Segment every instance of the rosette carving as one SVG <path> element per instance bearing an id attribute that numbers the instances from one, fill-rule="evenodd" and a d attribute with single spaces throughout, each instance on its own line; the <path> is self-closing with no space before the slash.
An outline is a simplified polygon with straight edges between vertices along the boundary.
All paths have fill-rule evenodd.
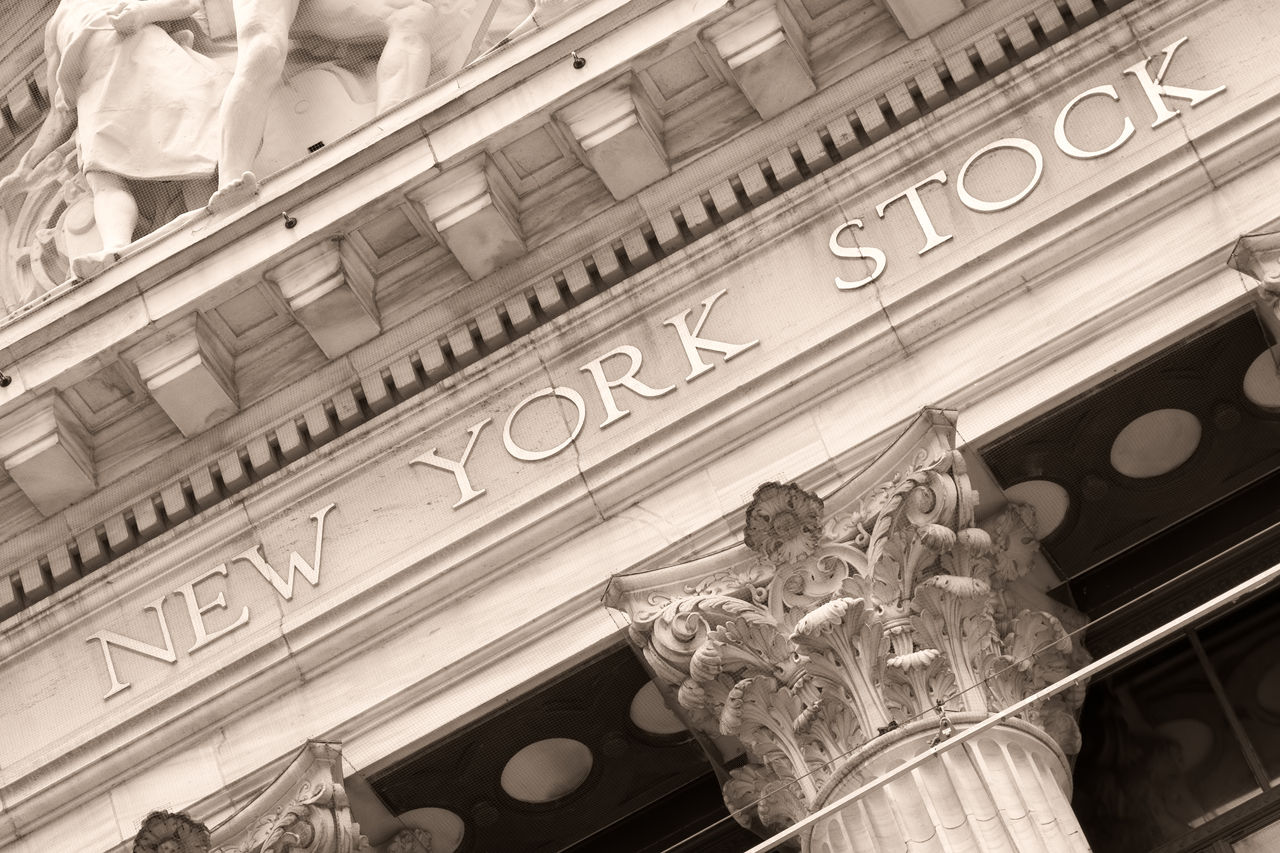
<path id="1" fill-rule="evenodd" d="M 147 816 L 135 838 L 132 853 L 208 853 L 210 845 L 210 831 L 205 825 L 192 819 L 187 814 L 156 811 Z"/>
<path id="2" fill-rule="evenodd" d="M 791 484 L 765 483 L 748 510 L 743 546 L 677 567 L 613 578 L 606 600 L 632 617 L 631 638 L 691 724 L 710 735 L 735 734 L 745 747 L 749 763 L 732 771 L 724 788 L 726 801 L 745 824 L 755 819 L 776 830 L 815 809 L 825 784 L 841 773 L 849 755 L 899 728 L 939 718 L 938 711 L 986 715 L 1008 708 L 1088 661 L 1072 632 L 1084 618 L 1048 599 L 1029 577 L 1047 571 L 1037 556 L 1026 507 L 1011 506 L 979 526 L 975 521 L 976 499 L 950 424 L 930 412 L 863 477 L 823 500 Z M 1074 720 L 1083 699 L 1083 685 L 1021 714 L 1072 755 L 1080 744 Z"/>

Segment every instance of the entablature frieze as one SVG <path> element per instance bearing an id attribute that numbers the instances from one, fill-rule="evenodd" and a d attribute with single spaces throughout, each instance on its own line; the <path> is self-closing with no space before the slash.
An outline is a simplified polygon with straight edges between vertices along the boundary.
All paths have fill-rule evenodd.
<path id="1" fill-rule="evenodd" d="M 334 364 L 309 380 L 315 403 L 284 416 L 265 411 L 261 402 L 252 418 L 239 417 L 220 437 L 238 436 L 242 446 L 218 447 L 210 436 L 187 447 L 206 456 L 197 464 L 169 465 L 168 470 L 181 472 L 173 481 L 156 483 L 155 491 L 131 494 L 121 503 L 118 489 L 93 496 L 75 513 L 76 536 L 37 546 L 34 556 L 16 555 L 23 568 L 10 587 L 0 589 L 0 610 L 12 613 L 157 534 L 214 505 L 332 439 L 452 375 L 575 304 L 583 301 L 624 278 L 621 266 L 611 272 L 602 261 L 534 286 L 534 300 L 523 295 L 508 299 L 463 326 L 445 330 L 410 322 L 370 345 L 350 364 Z M 858 178 L 870 184 L 878 174 L 885 186 L 909 159 L 909 152 L 886 150 L 862 164 Z M 836 184 L 815 188 L 797 170 L 791 186 L 804 186 L 790 195 L 791 211 L 818 210 L 826 203 L 822 194 Z M 711 242 L 687 248 L 663 268 L 668 275 L 681 268 L 694 272 L 707 259 L 723 255 Z M 343 243 L 339 267 L 359 284 L 367 281 L 368 269 Z M 950 116 L 963 133 L 974 133 L 988 120 L 979 109 Z M 761 237 L 760 225 L 773 219 L 756 216 L 747 228 L 729 221 L 723 227 Z M 821 146 L 811 160 L 813 175 L 833 163 L 827 148 Z M 762 128 L 724 147 L 735 154 L 764 132 Z M 639 200 L 662 198 L 670 189 L 663 184 L 643 193 Z M 662 250 L 643 240 L 650 265 L 661 261 Z M 687 217 L 673 252 L 694 235 Z M 724 208 L 728 214 L 737 203 L 739 217 L 746 209 L 732 192 Z M 304 260 L 321 247 L 338 245 L 326 241 L 292 257 Z M 276 270 L 311 269 L 314 265 L 288 261 Z M 1081 47 L 1093 57 L 1109 51 L 1107 45 Z M 825 91 L 813 100 L 825 108 L 835 96 Z M 108 497 L 113 505 L 95 511 L 89 504 L 103 504 Z M 484 283 L 491 286 L 506 272 L 502 270 Z M 474 303 L 483 302 L 484 290 L 474 292 Z M 335 393 L 329 391 L 335 381 L 346 386 Z M 48 528 L 66 530 L 61 522 Z M 711 159 L 725 158 L 719 151 Z"/>
<path id="2" fill-rule="evenodd" d="M 518 42 L 519 57 L 508 51 L 462 73 L 455 91 L 428 93 L 421 101 L 392 111 L 375 128 L 364 128 L 286 170 L 267 184 L 255 210 L 196 222 L 159 240 L 145 241 L 127 267 L 79 286 L 79 299 L 59 298 L 30 317 L 12 317 L 0 335 L 0 350 L 17 359 L 76 328 L 96 312 L 82 310 L 86 303 L 113 304 L 106 291 L 125 281 L 145 294 L 163 282 L 170 293 L 184 288 L 170 279 L 202 279 L 218 290 L 283 260 L 293 248 L 340 228 L 360 211 L 386 208 L 386 198 L 398 198 L 417 187 L 415 195 L 429 198 L 431 180 L 488 152 L 500 165 L 507 183 L 530 177 L 509 163 L 507 144 L 526 140 L 531 131 L 545 130 L 551 113 L 563 106 L 573 106 L 581 93 L 639 72 L 650 98 L 662 91 L 652 80 L 653 67 L 642 65 L 654 51 L 683 63 L 688 47 L 700 55 L 712 50 L 700 40 L 720 38 L 719 31 L 705 30 L 706 23 L 725 15 L 700 8 L 696 13 L 672 3 L 617 12 L 577 31 L 574 38 L 589 43 L 596 61 L 571 74 L 561 68 L 550 46 L 564 39 L 570 25 L 579 26 L 609 4 L 596 3 L 577 11 L 571 20 L 537 36 L 541 44 Z M 668 215 L 677 230 L 683 226 L 700 235 L 705 225 L 688 204 L 690 191 L 695 199 L 710 191 L 682 175 L 660 194 L 640 203 L 650 217 Z M 816 171 L 831 162 L 805 142 L 797 144 L 805 161 L 779 167 L 774 179 L 786 189 L 800 176 L 796 169 Z M 996 28 L 1016 3 L 985 4 L 959 32 L 971 31 L 975 23 Z M 877 120 L 860 107 L 854 110 L 871 142 L 889 131 L 884 113 Z M 673 168 L 703 157 L 708 140 L 699 140 L 695 151 L 684 151 L 673 141 L 668 157 Z M 750 145 L 767 176 L 773 159 L 765 150 L 776 133 L 755 133 Z M 867 81 L 882 76 L 865 72 L 857 83 L 840 87 L 837 98 L 856 101 L 867 97 Z M 383 182 L 367 168 L 394 155 L 395 186 Z M 934 36 L 947 49 L 962 55 L 969 47 L 943 29 Z M 941 84 L 937 80 L 919 84 L 931 107 L 941 103 Z M 226 251 L 236 256 L 237 263 L 212 268 L 199 258 Z M 345 187 L 356 174 L 367 190 L 351 199 L 330 191 Z M 956 88 L 963 90 L 985 79 L 971 68 L 968 74 L 953 74 Z M 273 237 L 261 252 L 248 250 L 242 238 L 248 233 Z M 835 132 L 837 147 L 845 154 L 861 146 L 852 127 L 847 138 Z M 895 122 L 902 125 L 919 116 L 919 108 L 899 103 Z M 290 233 L 268 226 L 280 224 L 280 208 L 301 224 Z M 928 65 L 915 56 L 904 85 L 915 85 L 908 77 L 931 73 Z M 825 123 L 831 118 L 811 111 L 796 116 L 799 123 Z M 665 223 L 652 222 L 647 230 L 666 246 Z M 653 210 L 654 201 L 673 194 L 679 197 L 664 211 Z M 1065 36 L 1066 27 L 1045 21 L 1045 32 Z M 661 36 L 633 34 L 644 26 L 653 28 L 655 19 Z M 167 312 L 148 310 L 148 321 L 163 323 Z M 204 291 L 189 293 L 183 302 L 198 306 Z M 539 273 L 526 268 L 514 274 L 521 279 L 537 278 Z M 1 407 L 22 389 L 19 384 L 0 400 Z M 939 67 L 953 62 L 939 54 L 930 58 Z M 657 106 L 664 111 L 682 103 L 677 99 Z M 799 32 L 800 26 L 781 27 L 777 33 Z M 1015 39 L 1019 57 L 1031 53 Z M 309 199 L 320 203 L 297 215 Z M 887 96 L 879 91 L 870 97 L 870 104 Z M 574 239 L 577 247 L 600 238 Z M 757 203 L 757 193 L 748 185 L 747 196 Z M 612 234 L 609 242 L 624 241 L 625 235 Z M 33 370 L 32 387 L 44 378 Z M 740 145 L 735 147 L 739 157 L 750 153 Z M 725 20 L 730 24 L 742 15 L 736 12 Z M 697 80 L 685 88 L 702 91 Z M 795 13 L 786 13 L 779 20 L 792 21 Z M 797 148 L 796 141 L 786 140 L 783 147 Z M 591 209 L 587 218 L 595 218 L 600 211 Z M 567 219 L 556 227 L 567 231 Z M 653 112 L 639 107 L 639 115 Z M 435 182 L 442 188 L 451 181 Z"/>
<path id="3" fill-rule="evenodd" d="M 49 305 L 46 311 L 82 304 L 86 313 L 106 311 L 71 333 L 76 316 L 68 316 L 41 332 L 21 339 L 19 326 L 40 316 L 25 318 L 9 329 L 15 345 L 2 351 L 19 358 L 9 368 L 16 381 L 1 393 L 1 408 L 49 386 L 63 391 L 92 379 L 120 353 L 150 333 L 151 324 L 164 327 L 194 308 L 205 315 L 220 308 L 228 287 L 241 289 L 232 299 L 245 300 L 244 280 L 276 278 L 277 291 L 263 298 L 288 307 L 277 309 L 277 318 L 294 317 L 327 356 L 342 354 L 396 321 L 368 295 L 377 288 L 380 273 L 407 283 L 416 258 L 440 264 L 442 239 L 425 202 L 434 186 L 448 183 L 433 159 L 421 160 L 425 139 L 364 170 L 355 185 L 335 184 L 314 200 L 289 206 L 297 227 L 287 230 L 260 208 L 209 236 L 248 228 L 233 257 L 210 256 L 182 273 L 173 261 L 161 261 L 155 269 L 175 273 L 169 280 L 138 295 L 107 287 L 115 269 Z M 465 276 L 450 285 L 450 314 L 467 318 L 457 325 L 439 327 L 439 306 L 433 306 L 428 328 L 416 321 L 402 324 L 400 339 L 415 334 L 426 340 L 389 363 L 375 364 L 379 352 L 389 352 L 394 345 L 369 344 L 356 366 L 364 374 L 338 397 L 354 397 L 356 408 L 378 411 L 498 349 L 556 315 L 677 252 L 835 164 L 842 157 L 856 155 L 890 129 L 862 121 L 861 106 L 846 118 L 844 131 L 828 120 L 826 130 L 809 130 L 788 147 L 742 168 L 741 162 L 777 144 L 778 128 L 760 125 L 701 159 L 697 174 L 680 170 L 594 218 L 594 225 L 537 248 L 473 286 Z M 122 545 L 142 540 L 155 532 L 148 506 L 159 507 L 179 521 L 229 490 L 201 488 L 210 470 L 232 487 L 276 468 L 332 434 L 332 414 L 318 418 L 296 412 L 290 420 L 275 416 L 277 437 L 252 438 L 241 448 L 220 447 L 220 460 L 194 470 L 192 482 L 130 497 L 131 513 L 142 519 L 137 533 L 110 534 L 120 523 L 93 519 L 97 531 L 70 553 L 85 553 L 84 566 L 91 569 L 95 550 L 119 551 Z M 332 243 L 326 221 L 346 209 L 375 230 L 356 229 L 341 240 L 340 266 L 347 284 L 337 287 L 336 274 L 312 284 L 285 285 L 281 270 L 303 278 L 320 267 L 304 260 Z M 822 92 L 794 111 L 802 121 L 822 118 L 868 84 L 864 72 Z M 370 241 L 389 233 L 404 234 L 413 231 L 407 244 L 419 245 L 390 273 L 380 268 Z M 510 191 L 485 192 L 494 202 L 471 209 L 488 211 L 508 225 L 517 244 L 522 239 L 520 218 L 511 216 Z M 479 164 L 487 182 L 508 183 L 502 157 L 485 155 L 462 164 Z M 318 408 L 335 412 L 341 428 L 351 426 L 343 403 L 319 388 Z M 242 412 L 269 397 L 276 388 L 268 384 L 246 392 L 242 381 L 239 395 Z M 337 312 L 349 319 L 333 327 L 327 301 L 347 303 L 362 310 Z M 416 172 L 431 179 L 404 195 L 404 175 Z M 354 192 L 368 199 L 384 194 L 379 201 L 334 203 L 333 195 Z M 565 249 L 588 252 L 557 270 L 554 265 Z M 730 169 L 730 177 L 709 183 L 702 175 L 708 170 Z M 642 104 L 649 88 L 632 80 L 630 95 Z M 895 157 L 865 163 L 870 170 L 893 168 Z M 60 331 L 71 346 L 40 340 Z M 302 303 L 297 287 L 310 297 L 323 291 L 324 300 Z M 401 208 L 387 209 L 387 198 L 405 197 Z M 405 292 L 407 285 L 387 285 L 381 293 Z M 902 123 L 920 112 L 913 105 L 902 112 Z M 447 119 L 433 113 L 428 120 L 450 129 Z M 138 260 L 161 248 L 159 244 L 142 248 Z M 275 248 L 284 239 L 295 247 L 284 254 Z M 92 547 L 105 536 L 111 541 L 106 550 Z M 317 183 L 333 178 L 311 168 Z M 270 360 L 262 347 L 247 355 Z M 64 562 L 58 546 L 48 562 Z M 652 132 L 638 136 L 638 145 L 655 138 Z M 651 109 L 636 107 L 632 116 L 648 115 Z M 937 35 L 945 44 L 950 37 L 945 26 Z M 513 124 L 528 135 L 528 120 Z M 384 211 L 370 219 L 369 204 Z M 461 227 L 449 217 L 445 231 Z M 1045 32 L 1067 32 L 1046 23 Z M 215 337 L 226 341 L 225 323 Z M 280 453 L 261 447 L 280 443 Z M 178 449 L 171 441 L 155 448 Z M 308 437 L 313 420 L 320 431 Z M 191 290 L 190 282 L 199 282 L 200 293 Z M 370 151 L 356 158 L 367 164 Z M 145 288 L 145 272 L 135 284 Z M 194 501 L 179 496 L 195 491 Z M 606 234 L 605 245 L 593 242 Z"/>

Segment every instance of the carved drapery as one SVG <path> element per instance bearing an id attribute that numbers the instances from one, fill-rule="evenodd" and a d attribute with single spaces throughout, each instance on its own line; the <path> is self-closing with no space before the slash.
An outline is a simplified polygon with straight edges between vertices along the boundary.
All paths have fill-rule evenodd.
<path id="1" fill-rule="evenodd" d="M 86 46 L 70 27 L 59 29 L 57 22 L 46 38 L 46 72 L 51 82 L 46 98 L 67 115 L 45 114 L 50 142 L 44 147 L 37 136 L 38 157 L 24 157 L 16 171 L 0 180 L 0 319 L 34 306 L 74 281 L 72 260 L 103 251 L 103 242 L 85 169 L 104 171 L 125 178 L 122 188 L 139 204 L 139 219 L 131 229 L 138 240 L 159 234 L 189 211 L 201 210 L 212 188 L 210 169 L 176 169 L 163 178 L 82 162 L 87 124 L 74 95 L 62 90 L 63 78 L 85 62 L 61 63 L 62 50 L 73 50 L 80 61 Z M 350 38 L 342 14 L 329 26 L 319 26 L 314 16 L 327 13 L 302 2 L 299 13 L 307 23 L 292 30 L 288 74 L 273 88 L 265 135 L 254 166 L 259 175 L 269 175 L 304 158 L 320 143 L 337 139 L 374 118 L 378 52 L 363 31 Z M 487 0 L 456 0 L 433 4 L 428 85 L 438 85 L 484 51 L 547 25 L 572 9 L 581 0 L 505 0 L 493 7 Z M 215 111 L 237 57 L 230 0 L 210 0 L 201 20 L 160 21 L 172 32 L 173 52 L 166 58 L 189 56 L 210 75 L 202 108 Z M 155 48 L 170 41 L 140 41 L 137 32 L 101 44 L 129 53 L 117 68 L 143 68 L 136 77 L 113 70 L 110 75 L 111 114 L 135 106 L 140 113 L 166 103 L 164 98 L 147 99 L 148 82 L 182 76 L 182 71 L 168 66 L 169 78 L 143 63 L 168 61 L 156 57 Z M 151 116 L 144 145 L 159 145 L 155 137 L 198 112 L 195 84 L 181 83 L 183 110 Z M 168 153 L 181 156 L 212 144 L 218 128 L 211 123 L 195 138 L 179 138 Z M 97 16 L 85 21 L 84 32 L 111 30 L 112 1 L 100 0 Z M 395 5 L 366 4 L 377 14 L 403 20 L 407 15 L 393 12 Z M 406 34 L 397 30 L 391 40 L 400 50 Z M 79 276 L 92 274 L 97 268 L 81 266 Z M 416 52 L 406 50 L 400 60 L 409 61 Z M 91 4 L 80 1 L 76 6 L 82 12 Z M 59 44 L 55 35 L 75 42 Z M 309 105 L 323 102 L 322 111 Z"/>
<path id="2" fill-rule="evenodd" d="M 331 743 L 309 742 L 288 768 L 270 785 L 244 808 L 211 831 L 185 815 L 157 812 L 148 816 L 134 842 L 133 853 L 359 853 L 372 850 L 351 815 L 343 780 L 340 746 Z"/>
<path id="3" fill-rule="evenodd" d="M 74 140 L 68 140 L 31 170 L 11 175 L 0 184 L 0 271 L 0 317 L 39 302 L 41 296 L 70 280 L 70 259 L 99 251 L 103 246 L 94 217 L 93 200 L 81 169 Z M 139 207 L 139 232 L 145 234 L 183 214 L 187 210 L 180 182 L 154 181 L 141 184 L 136 196 Z"/>
<path id="4" fill-rule="evenodd" d="M 1046 571 L 1037 558 L 1033 516 L 1027 507 L 1010 506 L 980 526 L 974 522 L 976 501 L 948 414 L 929 410 L 876 464 L 824 501 L 792 485 L 766 484 L 758 489 L 747 514 L 744 545 L 675 567 L 613 578 L 606 600 L 631 620 L 630 636 L 659 683 L 693 727 L 710 736 L 733 735 L 745 746 L 747 762 L 727 774 L 725 800 L 745 824 L 755 817 L 769 830 L 783 829 L 869 778 L 867 768 L 894 766 L 950 733 L 1026 698 L 1088 661 L 1071 632 L 1084 618 L 1046 598 L 1028 576 Z M 812 850 L 890 850 L 912 841 L 926 849 L 1043 850 L 1014 838 L 1026 828 L 1011 820 L 1020 809 L 1040 824 L 1062 822 L 1063 849 L 1087 849 L 1068 806 L 1069 762 L 1081 742 L 1075 722 L 1084 685 L 1035 706 L 929 778 L 948 780 L 946 797 L 933 790 L 891 797 L 906 811 L 892 819 L 874 809 L 859 830 L 846 820 L 839 830 L 821 824 L 805 845 Z M 959 815 L 1003 814 L 1005 845 L 981 839 L 977 824 L 965 830 L 969 842 L 937 840 L 956 824 L 933 801 L 966 803 Z M 1038 809 L 1024 801 L 1027 767 L 1048 780 Z M 920 802 L 912 818 L 907 802 Z M 924 819 L 929 831 L 911 827 Z"/>

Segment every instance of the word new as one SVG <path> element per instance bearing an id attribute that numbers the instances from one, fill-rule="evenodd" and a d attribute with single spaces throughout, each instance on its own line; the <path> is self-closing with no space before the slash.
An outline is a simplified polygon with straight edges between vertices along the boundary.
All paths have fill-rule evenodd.
<path id="1" fill-rule="evenodd" d="M 312 587 L 319 584 L 322 561 L 322 547 L 325 519 L 336 504 L 330 503 L 310 517 L 317 525 L 313 563 L 309 563 L 296 552 L 290 552 L 288 573 L 282 576 L 264 557 L 260 545 L 256 545 L 196 577 L 143 608 L 155 613 L 163 645 L 149 643 L 109 630 L 99 631 L 87 638 L 87 642 L 99 642 L 111 686 L 103 699 L 108 699 L 129 687 L 130 683 L 120 680 L 112 654 L 112 646 L 174 665 L 178 659 L 163 605 L 170 594 L 182 597 L 195 641 L 186 652 L 192 654 L 250 622 L 250 609 L 245 605 L 234 622 L 211 630 L 205 621 L 207 613 L 228 608 L 223 590 L 213 598 L 201 601 L 201 595 L 208 590 L 197 591 L 196 587 L 217 576 L 228 577 L 228 564 L 239 561 L 249 564 L 286 602 L 293 598 L 296 575 L 301 575 Z"/>
<path id="2" fill-rule="evenodd" d="M 1037 187 L 1044 169 L 1044 158 L 1039 147 L 1028 139 L 1013 137 L 996 140 L 977 150 L 964 162 L 956 176 L 955 189 L 960 202 L 970 210 L 986 213 L 1002 211 L 1019 203 Z M 1183 100 L 1193 107 L 1226 90 L 1225 86 L 1204 90 L 1172 85 L 1164 81 L 1176 52 L 1188 39 L 1184 36 L 1163 49 L 1164 60 L 1153 77 L 1149 70 L 1149 58 L 1123 70 L 1136 80 L 1155 113 L 1154 129 L 1179 116 L 1179 110 L 1170 108 L 1165 99 Z M 1027 184 L 1008 198 L 997 200 L 979 199 L 968 190 L 966 181 L 969 171 L 980 158 L 1002 149 L 1019 151 L 1031 158 L 1034 168 Z M 1120 99 L 1114 86 L 1107 84 L 1079 93 L 1069 100 L 1059 113 L 1054 126 L 1054 140 L 1058 149 L 1069 157 L 1085 160 L 1101 158 L 1122 147 L 1136 131 L 1133 122 L 1127 115 L 1121 130 L 1115 139 L 1103 147 L 1089 150 L 1079 147 L 1068 138 L 1066 126 L 1070 114 L 1081 102 L 1094 97 L 1106 97 L 1119 103 Z M 884 251 L 873 246 L 846 246 L 839 242 L 841 235 L 865 228 L 862 219 L 851 219 L 838 226 L 830 236 L 829 249 L 838 258 L 865 261 L 871 264 L 870 273 L 859 279 L 834 278 L 836 287 L 845 290 L 861 288 L 877 280 L 885 271 L 889 261 Z M 876 205 L 877 217 L 884 219 L 886 208 L 898 201 L 906 200 L 926 242 L 917 254 L 923 255 L 952 239 L 952 235 L 939 234 L 920 195 L 920 189 L 931 183 L 947 184 L 946 171 L 940 170 Z"/>

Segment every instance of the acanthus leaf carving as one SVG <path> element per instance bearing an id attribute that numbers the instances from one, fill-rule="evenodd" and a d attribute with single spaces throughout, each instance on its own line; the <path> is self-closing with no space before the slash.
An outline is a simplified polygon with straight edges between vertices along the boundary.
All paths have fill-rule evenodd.
<path id="1" fill-rule="evenodd" d="M 794 778 L 806 802 L 812 802 L 817 796 L 817 783 L 810 773 L 807 744 L 810 736 L 798 730 L 796 724 L 800 719 L 805 706 L 792 690 L 778 683 L 776 679 L 758 676 L 740 680 L 728 694 L 720 718 L 720 730 L 722 734 L 737 736 L 757 756 L 780 776 Z"/>
<path id="2" fill-rule="evenodd" d="M 849 700 L 860 727 L 867 731 L 877 730 L 889 724 L 891 718 L 879 689 L 883 677 L 884 659 L 880 653 L 884 632 L 881 619 L 864 599 L 842 597 L 833 599 L 813 610 L 798 623 L 791 637 L 802 657 L 803 664 L 816 680 L 841 693 Z"/>
<path id="3" fill-rule="evenodd" d="M 724 787 L 725 801 L 737 821 L 749 829 L 752 825 L 751 816 L 755 816 L 766 826 L 788 825 L 801 819 L 809 813 L 803 798 L 798 794 L 795 780 L 782 779 L 754 764 L 748 764 L 731 771 Z"/>

